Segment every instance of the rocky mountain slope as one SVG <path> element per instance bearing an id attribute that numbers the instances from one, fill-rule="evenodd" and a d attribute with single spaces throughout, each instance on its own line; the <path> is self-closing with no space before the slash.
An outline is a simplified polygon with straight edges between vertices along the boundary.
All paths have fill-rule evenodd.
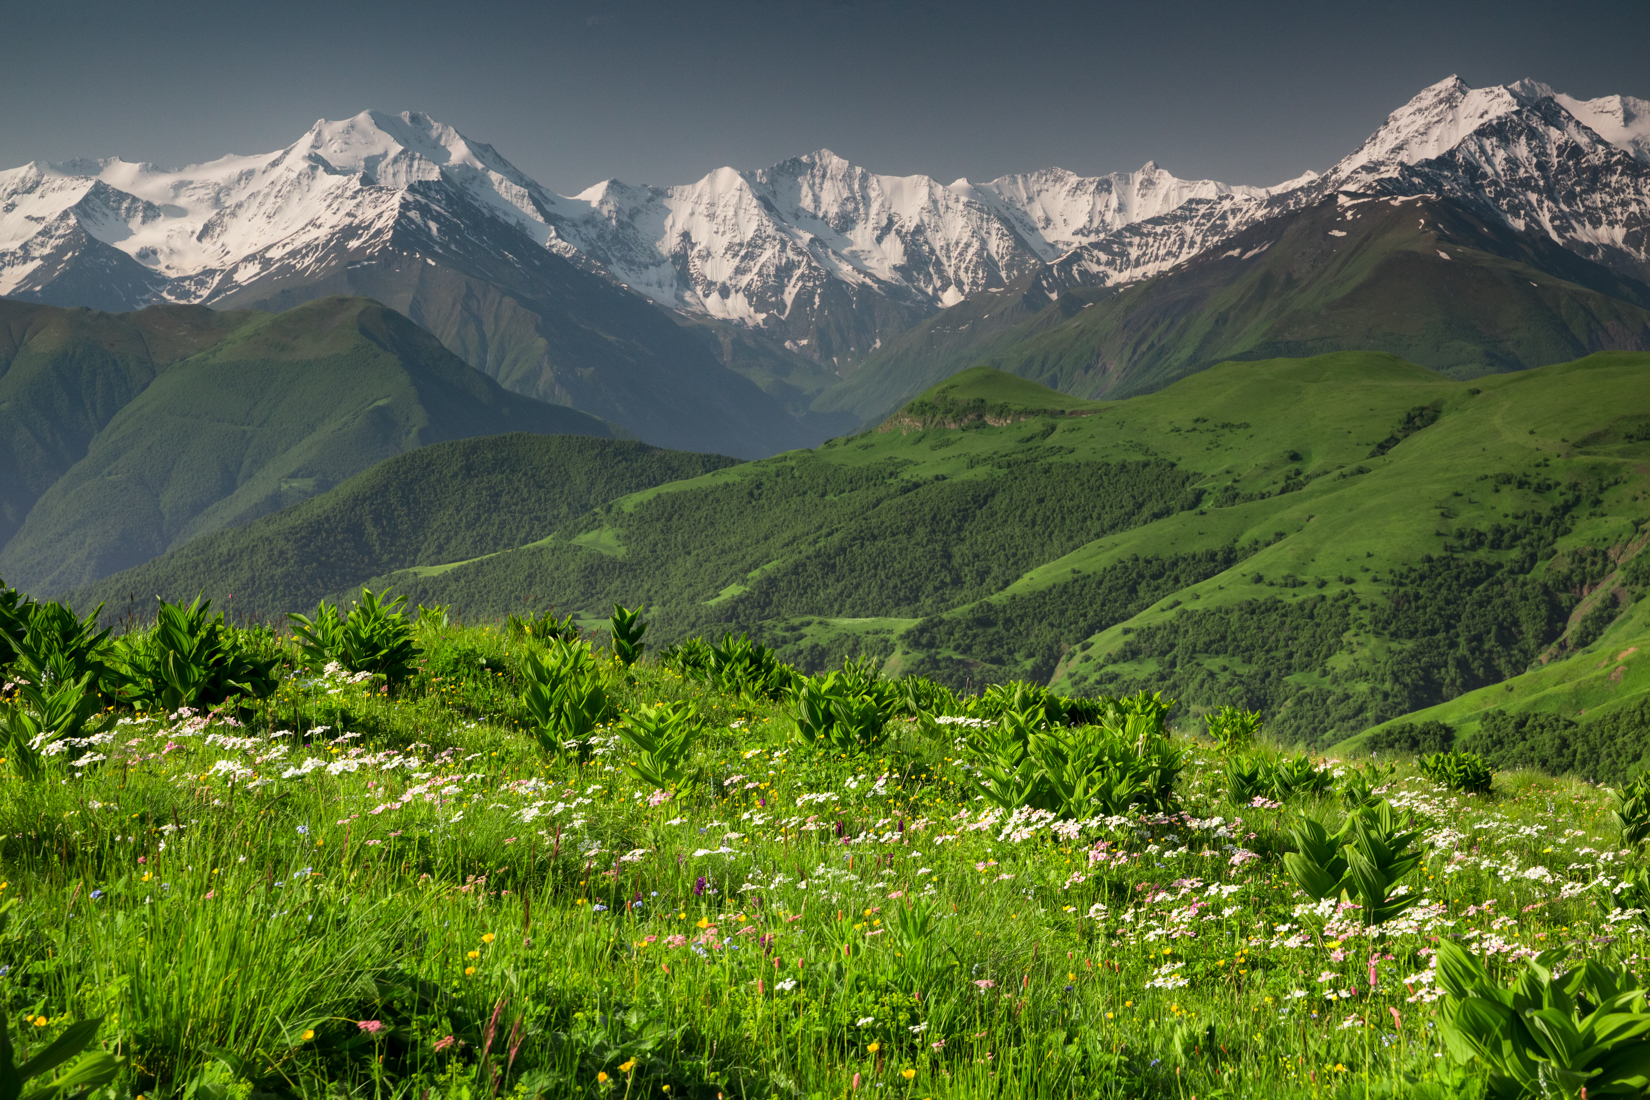
<path id="1" fill-rule="evenodd" d="M 1158 276 L 1123 288 L 1074 287 L 1049 300 L 1036 276 L 1000 293 L 980 295 L 919 324 L 894 340 L 858 372 L 816 398 L 815 404 L 874 422 L 910 394 L 972 364 L 987 364 L 1082 397 L 1118 397 L 1147 392 L 1223 361 L 1309 355 L 1352 348 L 1388 352 L 1459 379 L 1535 367 L 1603 350 L 1650 350 L 1650 286 L 1570 251 L 1543 234 L 1516 229 L 1473 208 L 1432 195 L 1382 197 L 1338 191 L 1314 203 L 1259 222 Z"/>

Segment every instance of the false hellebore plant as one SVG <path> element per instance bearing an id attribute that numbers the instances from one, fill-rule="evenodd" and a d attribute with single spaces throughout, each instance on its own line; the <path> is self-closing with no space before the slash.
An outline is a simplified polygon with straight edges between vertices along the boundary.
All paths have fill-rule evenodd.
<path id="1" fill-rule="evenodd" d="M 1366 926 L 1380 925 L 1402 914 L 1419 901 L 1420 895 L 1402 886 L 1402 881 L 1423 862 L 1424 852 L 1414 846 L 1419 833 L 1404 826 L 1396 809 L 1384 801 L 1353 811 L 1337 833 L 1330 835 L 1319 821 L 1305 817 L 1291 831 L 1297 851 L 1283 855 L 1284 866 L 1295 884 L 1310 896 L 1320 900 L 1339 897 L 1359 903 Z"/>
<path id="2" fill-rule="evenodd" d="M 1587 1098 L 1641 1096 L 1650 1082 L 1650 1015 L 1645 990 L 1630 970 L 1589 959 L 1567 975 L 1554 972 L 1560 953 L 1550 951 L 1528 961 L 1524 970 L 1506 989 L 1493 982 L 1482 964 L 1454 940 L 1442 940 L 1437 955 L 1438 986 L 1447 994 L 1439 1020 L 1443 1043 L 1457 1062 L 1484 1070 L 1484 1095 L 1500 1100 L 1527 1097 Z"/>

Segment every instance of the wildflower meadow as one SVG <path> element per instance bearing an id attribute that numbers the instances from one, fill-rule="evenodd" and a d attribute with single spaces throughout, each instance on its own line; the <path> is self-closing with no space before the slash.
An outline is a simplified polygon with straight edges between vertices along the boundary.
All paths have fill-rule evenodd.
<path id="1" fill-rule="evenodd" d="M 1193 717 L 1159 696 L 1068 700 L 1022 683 L 962 698 L 926 680 L 883 678 L 870 662 L 807 678 L 742 637 L 649 648 L 644 617 L 621 608 L 598 632 L 550 617 L 462 627 L 437 608 L 414 615 L 368 593 L 352 613 L 324 606 L 284 631 L 234 628 L 202 607 L 165 609 L 154 626 L 118 634 L 13 595 L 4 611 L 0 811 L 0 1096 L 819 1098 L 1640 1096 L 1650 1072 L 1650 1008 L 1635 972 L 1649 938 L 1650 791 L 1485 769 L 1465 754 L 1335 761 L 1268 744 L 1262 717 L 1229 708 Z"/>

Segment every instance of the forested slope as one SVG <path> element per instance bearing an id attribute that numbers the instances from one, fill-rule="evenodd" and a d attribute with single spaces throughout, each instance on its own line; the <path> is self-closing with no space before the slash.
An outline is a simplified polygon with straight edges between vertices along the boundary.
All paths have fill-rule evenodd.
<path id="1" fill-rule="evenodd" d="M 196 307 L 159 307 L 125 315 L 0 301 L 0 493 L 6 525 L 0 528 L 0 576 L 39 597 L 63 593 L 222 528 L 230 527 L 313 496 L 393 455 L 441 440 L 516 431 L 614 437 L 624 432 L 585 413 L 510 393 L 460 360 L 409 320 L 369 299 L 329 297 L 280 313 L 223 313 Z"/>
<path id="2" fill-rule="evenodd" d="M 1224 365 L 1145 397 L 1006 424 L 875 433 L 633 496 L 569 525 L 540 544 L 433 575 L 388 578 L 418 598 L 500 611 L 530 597 L 594 612 L 613 599 L 648 604 L 664 638 L 690 631 L 751 630 L 792 658 L 816 667 L 856 651 L 885 653 L 893 670 L 923 671 L 963 686 L 1022 675 L 1076 690 L 1165 689 L 1193 704 L 1235 699 L 1267 711 L 1280 732 L 1319 741 L 1516 676 L 1568 634 L 1583 594 L 1640 534 L 1650 456 L 1650 356 L 1617 353 L 1529 372 L 1458 383 L 1387 355 L 1341 354 L 1312 359 Z"/>
<path id="3" fill-rule="evenodd" d="M 550 607 L 599 621 L 615 601 L 647 608 L 655 646 L 692 633 L 750 632 L 802 666 L 819 669 L 854 653 L 884 656 L 890 673 L 920 671 L 965 688 L 1022 676 L 1078 692 L 1166 690 L 1190 708 L 1233 702 L 1264 710 L 1276 733 L 1320 744 L 1520 676 L 1534 665 L 1607 644 L 1644 581 L 1624 569 L 1645 541 L 1650 500 L 1650 355 L 1615 352 L 1543 369 L 1459 382 L 1385 354 L 1343 353 L 1306 359 L 1224 364 L 1152 394 L 1119 402 L 1081 402 L 991 370 L 971 371 L 917 399 L 879 431 L 758 462 L 728 466 L 621 495 L 618 486 L 591 486 L 592 508 L 532 528 L 530 541 L 511 547 L 504 526 L 406 568 L 386 557 L 371 582 L 476 618 Z M 168 594 L 245 595 L 203 557 Z M 239 533 L 226 531 L 216 554 L 231 555 Z"/>
<path id="4" fill-rule="evenodd" d="M 636 442 L 518 433 L 437 443 L 384 461 L 318 497 L 240 527 L 203 536 L 169 554 L 86 587 L 71 597 L 78 607 L 105 603 L 114 611 L 148 612 L 156 596 L 184 602 L 205 591 L 240 617 L 280 622 L 288 610 L 311 607 L 321 597 L 345 592 L 384 571 L 462 561 L 529 542 L 601 504 L 628 493 L 735 464 L 730 457 L 663 450 Z"/>

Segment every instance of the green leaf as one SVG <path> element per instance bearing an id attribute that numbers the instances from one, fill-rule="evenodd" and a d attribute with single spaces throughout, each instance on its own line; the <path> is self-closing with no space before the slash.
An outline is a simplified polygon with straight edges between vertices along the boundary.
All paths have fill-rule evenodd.
<path id="1" fill-rule="evenodd" d="M 73 1095 L 83 1095 L 91 1090 L 110 1083 L 119 1072 L 120 1060 L 105 1052 L 98 1051 L 83 1056 L 73 1064 L 65 1075 L 54 1080 L 46 1087 L 27 1094 L 22 1100 L 45 1100 Z"/>
<path id="2" fill-rule="evenodd" d="M 76 1022 L 67 1028 L 52 1043 L 18 1068 L 19 1075 L 24 1080 L 44 1074 L 75 1057 L 94 1039 L 101 1022 L 101 1017 Z"/>
<path id="3" fill-rule="evenodd" d="M 1489 984 L 1488 976 L 1482 965 L 1456 941 L 1447 938 L 1440 941 L 1436 957 L 1438 987 L 1451 996 L 1457 998 L 1467 998 Z"/>

